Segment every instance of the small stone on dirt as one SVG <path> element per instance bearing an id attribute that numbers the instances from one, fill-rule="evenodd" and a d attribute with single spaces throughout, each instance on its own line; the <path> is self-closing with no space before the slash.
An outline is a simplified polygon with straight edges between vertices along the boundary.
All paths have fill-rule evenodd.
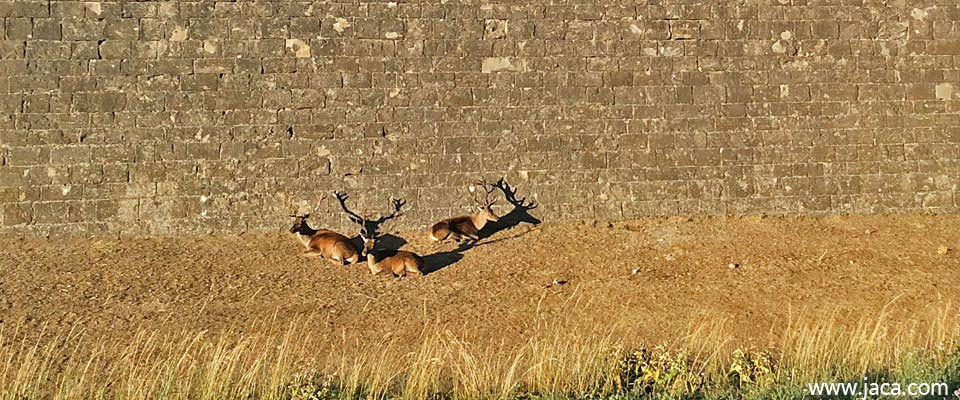
<path id="1" fill-rule="evenodd" d="M 736 269 L 740 267 L 741 266 L 737 263 L 729 263 L 728 266 L 729 269 Z"/>
<path id="2" fill-rule="evenodd" d="M 561 286 L 565 285 L 568 281 L 564 279 L 560 278 L 554 278 L 551 283 L 544 286 L 544 288 L 550 288 L 554 286 Z"/>
<path id="3" fill-rule="evenodd" d="M 940 255 L 944 255 L 949 253 L 951 249 L 946 246 L 939 246 L 937 250 L 937 254 Z"/>
<path id="4" fill-rule="evenodd" d="M 552 283 L 554 285 L 561 286 L 566 284 L 567 282 L 567 280 L 561 279 L 554 279 Z"/>

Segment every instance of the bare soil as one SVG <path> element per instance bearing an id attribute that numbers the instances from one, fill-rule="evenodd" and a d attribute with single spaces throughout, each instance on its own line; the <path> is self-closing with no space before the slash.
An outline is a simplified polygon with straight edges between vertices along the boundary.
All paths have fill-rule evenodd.
<path id="1" fill-rule="evenodd" d="M 543 315 L 563 315 L 567 321 L 585 325 L 617 324 L 627 330 L 628 340 L 660 340 L 682 332 L 689 324 L 705 318 L 726 318 L 736 339 L 747 342 L 769 341 L 769 326 L 801 310 L 840 310 L 856 317 L 876 313 L 893 300 L 890 319 L 907 319 L 918 310 L 960 303 L 960 216 L 880 216 L 807 218 L 784 217 L 702 218 L 654 218 L 628 222 L 576 224 L 516 223 L 501 226 L 474 247 L 458 252 L 456 243 L 432 243 L 422 231 L 397 234 L 410 241 L 401 247 L 426 256 L 430 274 L 399 279 L 370 275 L 365 265 L 337 266 L 323 260 L 301 257 L 302 246 L 290 236 L 279 235 L 55 241 L 40 239 L 0 239 L 0 321 L 24 323 L 31 330 L 83 327 L 89 336 L 124 336 L 135 329 L 241 331 L 268 319 L 280 324 L 309 316 L 316 331 L 375 340 L 389 335 L 416 336 L 427 321 L 498 341 L 520 340 Z"/>

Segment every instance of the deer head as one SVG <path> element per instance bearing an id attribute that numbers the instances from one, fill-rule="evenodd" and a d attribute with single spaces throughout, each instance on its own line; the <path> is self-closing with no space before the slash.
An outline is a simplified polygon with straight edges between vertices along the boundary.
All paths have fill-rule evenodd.
<path id="1" fill-rule="evenodd" d="M 324 195 L 317 195 L 317 202 L 312 212 L 300 215 L 295 213 L 289 216 L 295 218 L 295 221 L 293 225 L 290 230 L 291 233 L 311 234 L 312 229 L 308 226 L 306 221 L 310 216 L 313 213 L 317 212 L 326 196 Z"/>
<path id="2" fill-rule="evenodd" d="M 496 199 L 492 197 L 492 193 L 495 189 L 495 186 L 487 184 L 485 180 L 481 178 L 481 180 L 469 186 L 469 190 L 474 196 L 473 200 L 479 212 L 478 214 L 486 220 L 489 221 L 495 221 L 499 218 L 492 208 L 493 205 L 496 204 Z M 485 192 L 482 201 L 478 196 L 481 189 Z"/>

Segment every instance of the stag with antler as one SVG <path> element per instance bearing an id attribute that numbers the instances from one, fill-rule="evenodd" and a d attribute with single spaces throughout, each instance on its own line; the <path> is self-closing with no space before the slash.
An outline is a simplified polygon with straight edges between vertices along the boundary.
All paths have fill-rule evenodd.
<path id="1" fill-rule="evenodd" d="M 301 215 L 293 214 L 289 216 L 295 218 L 295 222 L 290 231 L 306 249 L 302 255 L 306 257 L 318 257 L 330 260 L 340 265 L 351 264 L 359 261 L 359 252 L 349 238 L 334 231 L 323 229 L 318 230 L 312 228 L 306 223 L 311 213 Z M 317 195 L 317 203 L 313 211 L 317 211 L 326 197 Z"/>
<path id="2" fill-rule="evenodd" d="M 379 231 L 381 225 L 402 215 L 401 209 L 405 203 L 403 200 L 393 200 L 393 210 L 391 214 L 381 215 L 375 219 L 366 215 L 362 216 L 346 207 L 347 194 L 337 193 L 337 197 L 344 211 L 348 216 L 350 220 L 360 226 L 360 236 L 363 242 L 363 248 L 362 253 L 366 258 L 368 266 L 372 274 L 390 273 L 395 276 L 404 276 L 409 273 L 421 275 L 424 267 L 424 261 L 422 257 L 412 252 L 400 250 L 378 249 L 376 245 L 378 241 L 382 236 Z"/>
<path id="3" fill-rule="evenodd" d="M 478 211 L 473 215 L 455 217 L 442 220 L 432 225 L 428 233 L 431 240 L 440 241 L 452 238 L 457 242 L 464 240 L 474 243 L 480 239 L 480 230 L 489 222 L 494 222 L 499 219 L 491 207 L 497 202 L 492 197 L 495 186 L 487 184 L 485 180 L 469 185 L 469 190 L 474 196 L 474 202 Z M 480 190 L 485 192 L 483 200 L 479 199 Z"/>

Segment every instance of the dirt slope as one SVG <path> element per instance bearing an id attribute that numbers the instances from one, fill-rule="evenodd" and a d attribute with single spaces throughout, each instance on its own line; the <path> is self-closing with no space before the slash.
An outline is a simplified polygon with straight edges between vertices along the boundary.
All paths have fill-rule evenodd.
<path id="1" fill-rule="evenodd" d="M 415 336 L 425 321 L 433 321 L 484 339 L 518 340 L 542 317 L 561 314 L 582 324 L 621 323 L 632 339 L 670 337 L 705 315 L 729 320 L 739 341 L 765 341 L 771 323 L 801 309 L 843 309 L 857 316 L 875 313 L 896 297 L 891 318 L 905 318 L 918 309 L 960 303 L 960 223 L 958 216 L 889 216 L 885 217 L 652 219 L 610 224 L 522 224 L 494 233 L 475 248 L 456 253 L 454 244 L 429 243 L 422 232 L 398 234 L 411 240 L 402 247 L 427 255 L 430 275 L 397 279 L 369 275 L 365 266 L 340 267 L 299 256 L 300 245 L 289 236 L 269 235 L 52 242 L 36 239 L 0 241 L 0 318 L 6 323 L 24 320 L 35 330 L 46 324 L 56 328 L 80 324 L 92 336 L 103 334 L 122 336 L 134 328 L 236 330 L 248 329 L 252 321 L 274 318 L 280 323 L 310 315 L 318 331 L 374 339 L 388 335 Z"/>

